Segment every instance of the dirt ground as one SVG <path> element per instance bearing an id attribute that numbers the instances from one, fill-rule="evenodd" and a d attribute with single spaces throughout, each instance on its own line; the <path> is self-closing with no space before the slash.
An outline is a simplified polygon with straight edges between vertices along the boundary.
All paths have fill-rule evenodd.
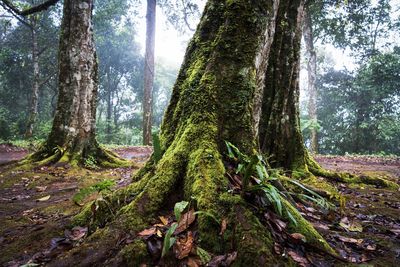
<path id="1" fill-rule="evenodd" d="M 75 170 L 64 167 L 44 167 L 29 171 L 12 169 L 3 163 L 22 158 L 28 151 L 7 145 L 0 145 L 0 266 L 18 266 L 31 262 L 35 262 L 43 265 L 52 258 L 43 257 L 43 251 L 54 251 L 54 255 L 67 248 L 71 244 L 63 244 L 64 237 L 70 233 L 65 230 L 71 217 L 80 211 L 81 207 L 72 201 L 72 197 L 81 189 L 106 180 L 116 181 L 113 190 L 129 183 L 132 175 L 137 169 L 129 168 L 94 170 Z M 311 221 L 318 230 L 346 261 L 344 262 L 333 259 L 329 261 L 317 261 L 309 259 L 308 266 L 349 266 L 350 262 L 372 266 L 400 266 L 400 192 L 363 185 L 358 186 L 342 184 L 336 184 L 343 195 L 344 202 L 335 214 L 325 214 L 317 209 L 299 205 L 299 209 L 307 219 Z M 383 176 L 399 184 L 400 178 L 400 158 L 325 156 L 317 156 L 316 160 L 324 167 L 330 170 L 360 174 Z M 139 163 L 139 168 L 152 152 L 150 147 L 130 147 L 114 150 L 122 156 Z M 93 193 L 82 201 L 86 202 L 97 197 L 100 193 Z"/>

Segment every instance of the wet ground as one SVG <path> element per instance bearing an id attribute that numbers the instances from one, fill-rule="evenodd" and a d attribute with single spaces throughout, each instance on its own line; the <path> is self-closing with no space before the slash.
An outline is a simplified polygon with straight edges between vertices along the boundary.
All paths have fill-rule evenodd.
<path id="1" fill-rule="evenodd" d="M 128 168 L 97 170 L 72 170 L 65 167 L 45 167 L 30 171 L 12 170 L 5 166 L 0 166 L 0 266 L 19 266 L 35 258 L 40 258 L 42 251 L 59 245 L 60 239 L 66 235 L 65 229 L 71 216 L 80 211 L 81 207 L 72 201 L 72 197 L 81 189 L 100 182 L 106 179 L 115 181 L 115 188 L 128 184 L 131 176 L 138 169 Z M 336 184 L 342 193 L 343 197 L 342 207 L 334 214 L 326 214 L 312 207 L 299 206 L 300 210 L 307 219 L 311 221 L 314 225 L 347 262 L 336 261 L 330 262 L 316 262 L 315 258 L 307 258 L 309 266 L 348 266 L 350 262 L 367 264 L 365 266 L 400 266 L 400 192 L 363 185 L 357 186 L 340 184 Z M 359 174 L 380 175 L 398 183 L 400 176 L 400 158 L 317 156 L 317 161 L 325 168 L 336 171 L 345 171 Z M 124 157 L 143 164 L 151 152 L 151 147 L 129 147 L 114 150 Z M 18 159 L 26 155 L 27 151 L 0 144 L 0 163 Z M 94 193 L 82 201 L 86 202 L 99 196 L 100 193 Z M 40 262 L 45 263 L 46 258 Z"/>

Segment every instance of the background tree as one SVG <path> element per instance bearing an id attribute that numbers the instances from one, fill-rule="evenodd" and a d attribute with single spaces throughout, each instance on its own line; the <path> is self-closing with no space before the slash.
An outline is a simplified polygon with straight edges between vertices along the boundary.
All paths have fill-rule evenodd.
<path id="1" fill-rule="evenodd" d="M 391 52 L 374 56 L 358 70 L 352 73 L 344 70 L 340 71 L 329 69 L 317 80 L 321 93 L 318 100 L 319 109 L 318 115 L 321 119 L 321 152 L 338 154 L 351 153 L 388 153 L 399 154 L 399 146 L 400 140 L 398 135 L 400 126 L 399 119 L 400 104 L 398 99 L 399 91 L 398 67 L 400 63 L 398 49 L 396 48 Z"/>
<path id="2" fill-rule="evenodd" d="M 308 111 L 307 128 L 309 132 L 310 148 L 311 152 L 317 152 L 318 143 L 317 132 L 320 127 L 318 122 L 316 106 L 317 98 L 316 80 L 317 74 L 317 57 L 315 45 L 330 43 L 336 47 L 343 49 L 348 48 L 352 50 L 352 54 L 361 62 L 376 54 L 380 48 L 384 47 L 389 43 L 385 38 L 389 37 L 390 33 L 394 28 L 394 24 L 389 13 L 393 6 L 390 0 L 381 0 L 375 3 L 368 0 L 362 1 L 348 1 L 341 3 L 335 0 L 331 1 L 326 1 L 307 1 L 305 8 L 304 30 L 303 33 L 306 51 L 307 75 Z"/>
<path id="3" fill-rule="evenodd" d="M 48 121 L 51 119 L 55 97 L 57 93 L 54 66 L 56 63 L 57 46 L 53 46 L 57 41 L 57 27 L 53 18 L 57 15 L 56 11 L 46 11 L 38 15 L 33 15 L 16 25 L 12 23 L 13 16 L 9 16 L 3 19 L 5 25 L 9 25 L 2 40 L 0 56 L 0 60 L 3 67 L 0 74 L 4 82 L 0 87 L 3 115 L 0 119 L 4 122 L 3 131 L 0 131 L 1 138 L 8 139 L 14 136 L 31 135 L 36 117 L 39 115 L 38 125 L 35 126 L 36 131 L 35 138 L 44 137 L 47 133 L 49 125 Z M 27 41 L 22 43 L 21 39 Z"/>
<path id="4" fill-rule="evenodd" d="M 154 57 L 156 21 L 156 0 L 147 0 L 146 27 L 146 49 L 144 63 L 144 85 L 143 108 L 143 145 L 151 145 L 152 121 L 152 95 L 154 80 Z"/>
<path id="5" fill-rule="evenodd" d="M 22 163 L 34 161 L 38 164 L 45 164 L 59 161 L 68 162 L 75 165 L 93 156 L 98 164 L 105 165 L 112 163 L 123 163 L 116 156 L 100 148 L 95 137 L 96 108 L 98 84 L 98 71 L 97 60 L 93 38 L 92 23 L 92 14 L 93 4 L 92 0 L 68 1 L 64 2 L 59 51 L 59 93 L 56 111 L 51 132 L 42 148 L 27 158 Z"/>

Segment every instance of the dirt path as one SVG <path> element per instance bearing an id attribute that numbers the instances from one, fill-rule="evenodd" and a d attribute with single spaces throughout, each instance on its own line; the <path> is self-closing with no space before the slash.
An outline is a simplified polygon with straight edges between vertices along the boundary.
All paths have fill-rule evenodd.
<path id="1" fill-rule="evenodd" d="M 33 259 L 37 262 L 44 263 L 51 259 L 44 255 L 43 251 L 56 248 L 54 251 L 66 249 L 72 244 L 65 244 L 65 230 L 71 216 L 77 213 L 82 208 L 72 202 L 72 196 L 82 189 L 106 179 L 115 181 L 117 187 L 126 185 L 135 169 L 108 169 L 99 171 L 91 170 L 71 170 L 67 168 L 58 168 L 46 167 L 29 171 L 11 171 L 5 166 L 1 166 L 0 174 L 0 266 L 19 266 Z M 376 266 L 400 266 L 400 192 L 395 192 L 363 185 L 359 187 L 342 184 L 335 184 L 340 188 L 345 200 L 341 211 L 333 214 L 327 214 L 315 208 L 302 206 L 298 206 L 305 217 L 312 222 L 328 241 L 347 260 L 359 263 L 364 262 Z M 372 157 L 337 157 L 317 156 L 317 161 L 327 169 L 385 176 L 398 183 L 400 174 L 400 159 L 392 159 Z M 150 147 L 131 147 L 115 150 L 122 156 L 129 159 L 133 159 L 137 162 L 144 162 L 152 151 Z M 0 146 L 0 160 L 7 161 L 24 156 L 28 151 L 9 150 Z M 330 261 L 309 266 L 348 266 L 348 264 L 335 261 Z M 84 201 L 96 198 L 99 194 L 94 193 Z"/>

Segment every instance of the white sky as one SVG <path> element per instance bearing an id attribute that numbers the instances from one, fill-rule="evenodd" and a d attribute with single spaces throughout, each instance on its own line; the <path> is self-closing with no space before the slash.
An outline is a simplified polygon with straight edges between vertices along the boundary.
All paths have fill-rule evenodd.
<path id="1" fill-rule="evenodd" d="M 179 66 L 183 59 L 187 44 L 191 37 L 193 33 L 189 33 L 185 35 L 180 33 L 172 26 L 168 24 L 167 19 L 161 9 L 157 5 L 156 16 L 156 29 L 155 52 L 156 62 L 158 57 L 163 61 L 173 65 L 174 66 Z M 138 23 L 138 35 L 137 39 L 141 45 L 142 49 L 143 56 L 145 52 L 146 28 L 145 14 L 146 12 L 146 5 L 142 5 L 139 15 L 141 19 Z"/>

